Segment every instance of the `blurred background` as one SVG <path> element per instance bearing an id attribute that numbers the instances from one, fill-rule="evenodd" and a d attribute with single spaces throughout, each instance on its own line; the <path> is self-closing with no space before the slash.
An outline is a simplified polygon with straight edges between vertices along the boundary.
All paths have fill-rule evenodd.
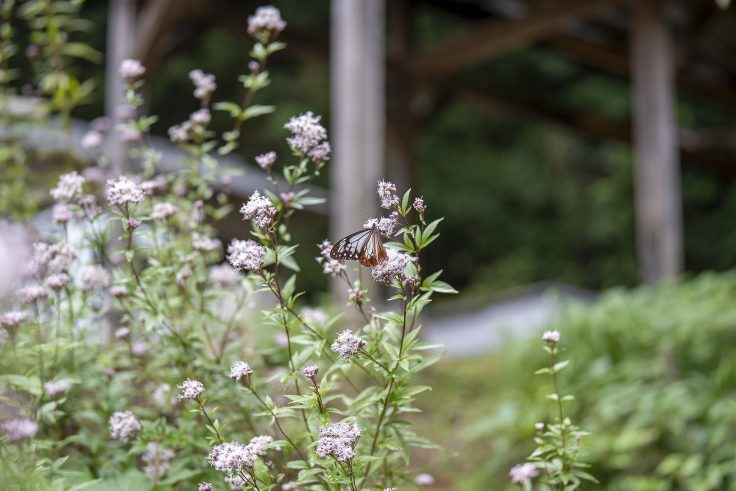
<path id="1" fill-rule="evenodd" d="M 317 185 L 330 195 L 329 206 L 294 220 L 304 290 L 324 293 L 329 287 L 308 245 L 352 231 L 378 211 L 374 183 L 382 177 L 424 196 L 430 218 L 445 217 L 439 238 L 425 259 L 430 270 L 439 270 L 462 294 L 440 302 L 427 318 L 425 336 L 447 345 L 447 358 L 427 376 L 435 391 L 425 398 L 424 433 L 447 450 L 417 454 L 417 465 L 434 474 L 436 489 L 506 489 L 508 468 L 532 451 L 533 422 L 545 419 L 544 386 L 531 375 L 544 363 L 537 336 L 546 326 L 559 329 L 573 363 L 566 383 L 578 395 L 577 422 L 592 432 L 587 457 L 605 488 L 625 490 L 736 489 L 736 394 L 736 364 L 727 350 L 736 339 L 736 284 L 730 271 L 736 264 L 736 13 L 726 0 L 292 0 L 274 2 L 289 25 L 282 36 L 289 48 L 273 57 L 271 85 L 258 94 L 261 102 L 278 106 L 275 114 L 249 126 L 233 164 L 247 172 L 232 185 L 232 202 L 239 203 L 261 184 L 252 156 L 274 149 L 285 150 L 283 125 L 290 116 L 309 110 L 322 115 L 334 149 L 333 160 Z M 240 0 L 89 0 L 81 10 L 91 27 L 84 41 L 106 56 L 77 65 L 80 79 L 93 78 L 100 89 L 73 116 L 78 138 L 91 120 L 103 114 L 113 116 L 120 101 L 117 68 L 122 58 L 135 57 L 146 66 L 147 112 L 161 116 L 152 131 L 167 149 L 166 130 L 196 110 L 187 73 L 197 68 L 217 76 L 216 100 L 237 100 L 250 44 L 245 20 L 262 2 Z M 0 215 L 13 220 L 28 219 L 52 204 L 46 191 L 67 168 L 41 157 L 23 169 L 3 168 Z M 234 215 L 220 227 L 223 242 L 243 234 L 244 224 Z M 21 90 L 32 53 L 17 58 Z M 229 117 L 215 113 L 212 127 L 227 130 Z"/>

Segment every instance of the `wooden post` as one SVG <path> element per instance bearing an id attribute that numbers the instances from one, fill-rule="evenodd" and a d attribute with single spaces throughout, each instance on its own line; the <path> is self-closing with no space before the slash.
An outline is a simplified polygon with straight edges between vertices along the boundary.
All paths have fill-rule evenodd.
<path id="1" fill-rule="evenodd" d="M 118 120 L 118 109 L 124 101 L 123 82 L 119 72 L 120 63 L 126 58 L 132 56 L 135 42 L 135 0 L 111 0 L 108 6 L 107 49 L 105 81 L 105 113 L 111 124 L 111 128 L 106 144 L 111 166 L 115 173 L 123 172 L 125 157 L 125 146 L 117 139 L 114 127 Z"/>
<path id="2" fill-rule="evenodd" d="M 378 200 L 376 193 L 376 184 L 384 169 L 385 79 L 384 58 L 384 0 L 332 0 L 331 26 L 331 78 L 332 86 L 331 133 L 333 156 L 330 166 L 331 188 L 331 210 L 330 233 L 333 241 L 343 235 L 359 229 L 368 218 L 376 215 Z M 344 286 L 334 292 L 344 292 Z"/>
<path id="3" fill-rule="evenodd" d="M 636 220 L 637 224 L 637 246 L 642 280 L 647 283 L 654 283 L 667 278 L 675 277 L 681 271 L 683 262 L 681 192 L 675 112 L 674 57 L 673 46 L 660 3 L 647 1 L 637 3 L 633 8 L 631 49 L 633 90 L 633 104 Z"/>

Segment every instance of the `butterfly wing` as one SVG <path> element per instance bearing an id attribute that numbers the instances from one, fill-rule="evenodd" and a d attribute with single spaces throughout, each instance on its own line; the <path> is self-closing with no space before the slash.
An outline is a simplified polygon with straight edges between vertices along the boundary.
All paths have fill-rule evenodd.
<path id="1" fill-rule="evenodd" d="M 366 267 L 372 267 L 381 263 L 387 258 L 387 254 L 380 237 L 380 235 L 376 230 L 371 230 L 371 233 L 362 250 L 359 257 L 360 264 Z"/>
<path id="2" fill-rule="evenodd" d="M 342 260 L 346 259 L 351 260 L 358 260 L 361 256 L 367 241 L 370 239 L 373 231 L 370 229 L 365 229 L 353 233 L 337 241 L 330 252 L 330 257 L 334 259 Z"/>

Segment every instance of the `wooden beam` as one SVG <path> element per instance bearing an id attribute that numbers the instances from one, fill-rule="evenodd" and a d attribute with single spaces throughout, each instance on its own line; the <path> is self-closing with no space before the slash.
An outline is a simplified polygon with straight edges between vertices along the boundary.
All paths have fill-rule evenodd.
<path id="1" fill-rule="evenodd" d="M 675 115 L 674 48 L 662 9 L 658 2 L 640 2 L 632 8 L 631 46 L 634 116 L 635 203 L 636 207 L 637 250 L 642 280 L 647 283 L 654 283 L 677 276 L 681 272 L 683 264 L 682 227 L 682 205 Z"/>
<path id="2" fill-rule="evenodd" d="M 544 36 L 561 29 L 571 22 L 599 13 L 612 5 L 620 2 L 620 0 L 569 0 L 562 2 L 557 2 L 539 9 L 522 18 L 502 21 L 494 20 L 483 21 L 458 37 L 441 43 L 416 57 L 410 66 L 416 77 L 433 77 L 445 75 L 474 63 L 485 61 L 519 48 Z"/>

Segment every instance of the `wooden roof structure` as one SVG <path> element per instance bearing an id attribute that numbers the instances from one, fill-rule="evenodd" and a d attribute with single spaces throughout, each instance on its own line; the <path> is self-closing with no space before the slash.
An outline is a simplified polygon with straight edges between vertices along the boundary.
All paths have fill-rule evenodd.
<path id="1" fill-rule="evenodd" d="M 332 81 L 332 137 L 335 152 L 331 169 L 333 181 L 332 218 L 333 234 L 345 233 L 363 221 L 362 210 L 371 208 L 376 178 L 386 173 L 403 188 L 411 182 L 414 137 L 425 114 L 417 114 L 413 101 L 419 93 L 429 91 L 448 99 L 465 101 L 480 111 L 500 111 L 524 118 L 554 122 L 593 137 L 631 142 L 634 150 L 638 253 L 643 281 L 654 282 L 677 275 L 682 269 L 682 205 L 680 185 L 680 162 L 725 175 L 736 175 L 736 156 L 731 129 L 687 130 L 678 128 L 675 113 L 676 97 L 683 94 L 726 111 L 736 110 L 736 11 L 722 0 L 332 0 L 330 39 L 288 29 L 283 35 L 296 55 L 329 59 Z M 565 112 L 509 96 L 469 82 L 466 74 L 474 68 L 520 48 L 540 45 L 608 74 L 631 81 L 633 119 L 629 125 L 587 113 Z M 177 46 L 171 35 L 173 27 L 196 17 L 197 22 L 218 22 L 242 33 L 242 20 L 261 3 L 219 0 L 111 0 L 108 58 L 112 70 L 123 56 L 136 55 L 152 68 Z M 432 9 L 439 17 L 463 21 L 463 31 L 417 50 L 412 22 L 417 9 Z M 386 98 L 393 100 L 391 110 L 386 110 Z"/>

